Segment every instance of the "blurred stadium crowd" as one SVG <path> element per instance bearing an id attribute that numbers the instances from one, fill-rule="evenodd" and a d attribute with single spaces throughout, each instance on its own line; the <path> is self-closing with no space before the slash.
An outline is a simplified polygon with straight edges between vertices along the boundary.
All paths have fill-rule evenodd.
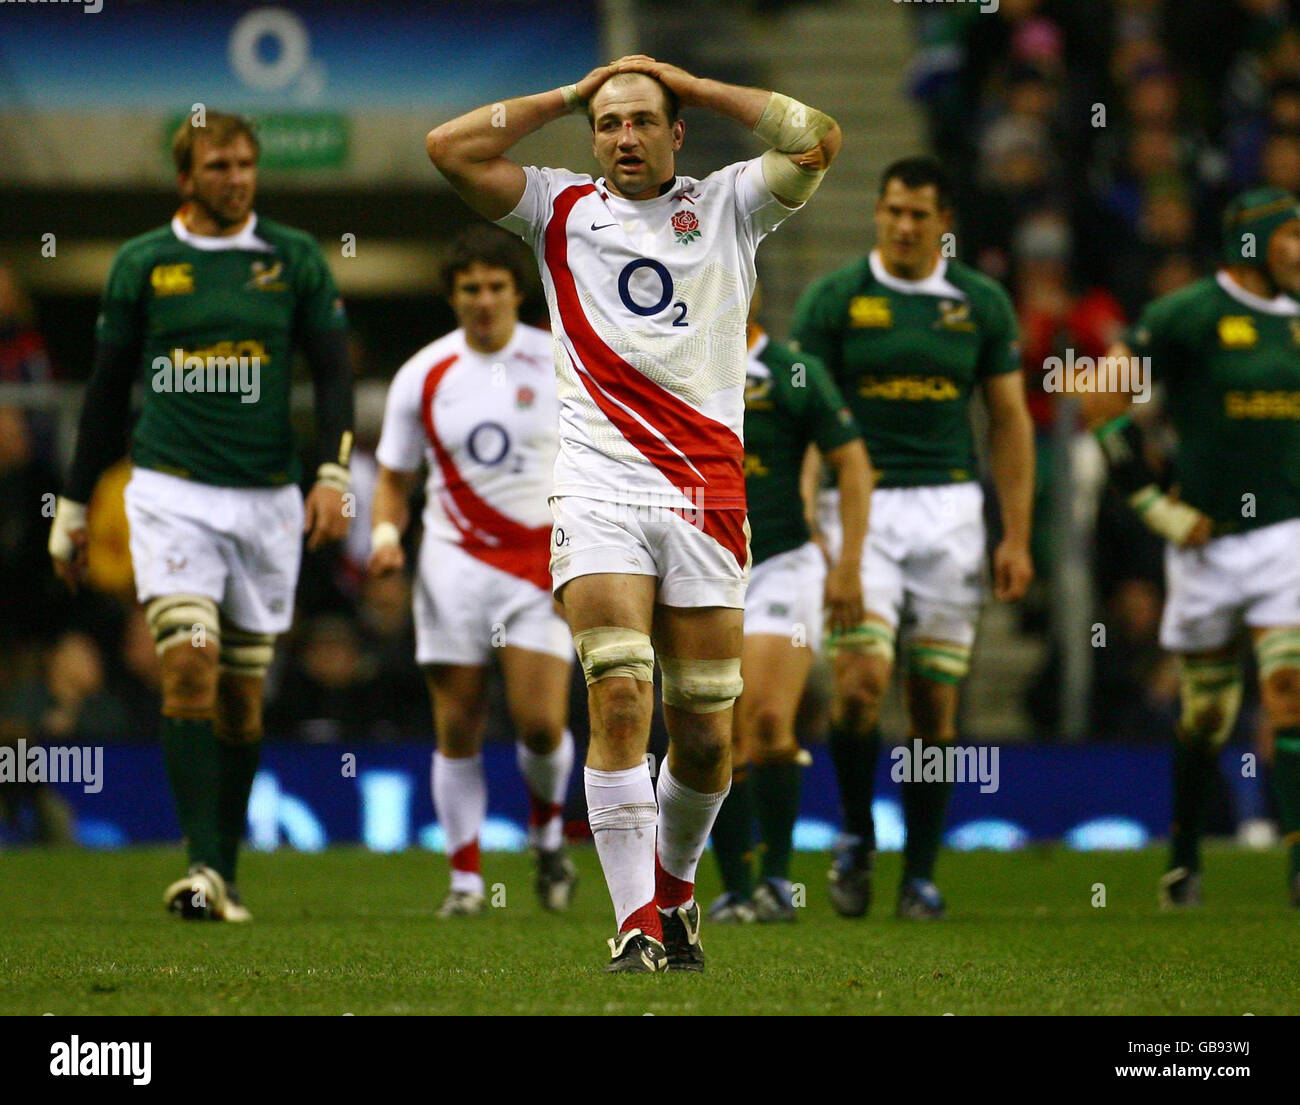
<path id="1" fill-rule="evenodd" d="M 959 255 L 1008 285 L 1018 306 L 1024 341 L 1024 366 L 1039 437 L 1040 498 L 1035 555 L 1044 586 L 1022 615 L 1022 630 L 1043 640 L 1044 666 L 1028 695 L 1038 737 L 1052 739 L 1057 666 L 1046 633 L 1052 556 L 1049 521 L 1056 397 L 1042 390 L 1042 362 L 1051 355 L 1100 356 L 1146 301 L 1212 271 L 1219 236 L 1216 218 L 1226 196 L 1255 181 L 1300 191 L 1300 28 L 1289 0 L 1000 0 L 996 14 L 962 3 L 910 5 L 917 45 L 908 88 L 927 115 L 930 147 L 948 163 L 958 184 Z M 91 514 L 91 587 L 72 597 L 56 586 L 45 551 L 53 499 L 65 461 L 51 417 L 0 405 L 0 739 L 154 740 L 158 723 L 158 672 L 150 635 L 134 602 L 124 509 L 125 463 L 105 474 Z M 365 578 L 369 507 L 384 382 L 398 366 L 369 363 L 363 355 L 357 362 L 376 390 L 359 398 L 355 475 L 359 519 L 345 548 L 305 557 L 295 630 L 281 642 L 268 688 L 268 736 L 315 743 L 430 738 L 427 696 L 414 663 L 409 580 Z M 1106 494 L 1098 511 L 1094 557 L 1100 614 L 1111 636 L 1095 658 L 1091 732 L 1096 739 L 1166 739 L 1175 716 L 1178 680 L 1155 641 L 1162 599 L 1161 547 L 1120 500 Z M 42 332 L 59 321 L 41 316 L 11 274 L 0 267 L 0 384 L 84 380 L 87 365 L 52 363 Z"/>

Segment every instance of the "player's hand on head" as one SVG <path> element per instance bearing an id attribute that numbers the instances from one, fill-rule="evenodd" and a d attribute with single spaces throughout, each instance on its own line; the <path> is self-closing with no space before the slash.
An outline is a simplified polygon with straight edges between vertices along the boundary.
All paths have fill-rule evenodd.
<path id="1" fill-rule="evenodd" d="M 683 105 L 688 105 L 694 102 L 694 92 L 698 79 L 680 67 L 656 60 L 645 55 L 629 55 L 611 64 L 616 72 L 639 72 L 654 77 L 676 94 Z"/>
<path id="2" fill-rule="evenodd" d="M 304 504 L 304 532 L 308 535 L 307 548 L 313 551 L 328 543 L 340 540 L 347 535 L 349 519 L 343 512 L 343 493 L 337 488 L 318 481 L 311 489 Z"/>
<path id="3" fill-rule="evenodd" d="M 1023 597 L 1032 581 L 1034 573 L 1031 554 L 1025 545 L 1004 540 L 996 549 L 994 557 L 994 592 L 996 600 L 1006 602 L 1015 601 Z"/>
<path id="4" fill-rule="evenodd" d="M 578 95 L 584 102 L 589 100 L 606 80 L 616 73 L 615 62 L 595 68 L 574 85 Z"/>
<path id="5" fill-rule="evenodd" d="M 372 550 L 368 563 L 368 574 L 372 577 L 382 577 L 402 570 L 405 565 L 405 556 L 401 544 L 377 547 Z"/>

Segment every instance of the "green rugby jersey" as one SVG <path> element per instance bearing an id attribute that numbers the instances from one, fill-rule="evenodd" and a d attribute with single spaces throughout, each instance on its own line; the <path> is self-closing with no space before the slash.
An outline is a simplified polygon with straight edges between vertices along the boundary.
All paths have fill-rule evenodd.
<path id="1" fill-rule="evenodd" d="M 817 280 L 798 301 L 792 333 L 799 349 L 821 358 L 844 395 L 861 430 L 882 487 L 943 484 L 977 479 L 976 460 L 969 408 L 974 385 L 989 377 L 1019 370 L 1018 324 L 1009 296 L 999 284 L 966 265 L 941 258 L 933 274 L 922 281 L 905 281 L 889 275 L 874 250 L 869 256 Z"/>
<path id="2" fill-rule="evenodd" d="M 1182 498 L 1214 519 L 1216 534 L 1238 532 L 1300 517 L 1300 305 L 1284 295 L 1267 301 L 1242 289 L 1223 271 L 1151 302 L 1130 335 L 1132 353 L 1148 358 L 1152 377 L 1165 385 L 1165 405 L 1179 441 L 1174 466 Z"/>
<path id="3" fill-rule="evenodd" d="M 861 436 L 849 409 L 819 359 L 805 354 L 797 354 L 762 334 L 749 349 L 745 395 L 744 436 L 744 468 L 753 564 L 798 547 L 811 539 L 800 496 L 799 479 L 803 458 L 810 442 L 825 454 Z"/>
<path id="4" fill-rule="evenodd" d="M 346 317 L 331 272 L 316 242 L 308 234 L 252 215 L 246 228 L 230 238 L 196 237 L 175 217 L 171 224 L 127 241 L 114 258 L 95 332 L 105 345 L 138 350 L 144 406 L 133 433 L 131 455 L 135 464 L 212 485 L 246 487 L 284 485 L 300 478 L 289 413 L 293 352 L 305 333 L 346 328 Z"/>

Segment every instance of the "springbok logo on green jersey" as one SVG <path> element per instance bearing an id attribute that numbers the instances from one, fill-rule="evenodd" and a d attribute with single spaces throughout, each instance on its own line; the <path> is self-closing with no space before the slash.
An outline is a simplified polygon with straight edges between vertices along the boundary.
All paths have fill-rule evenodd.
<path id="1" fill-rule="evenodd" d="M 936 329 L 956 330 L 966 332 L 974 332 L 977 328 L 970 317 L 970 305 L 966 302 L 955 302 L 947 300 L 940 300 L 938 306 L 940 317 L 934 324 Z"/>
<path id="2" fill-rule="evenodd" d="M 282 261 L 277 260 L 271 264 L 256 260 L 251 263 L 251 278 L 246 286 L 248 290 L 275 291 L 287 290 L 288 284 L 280 279 L 284 266 Z"/>

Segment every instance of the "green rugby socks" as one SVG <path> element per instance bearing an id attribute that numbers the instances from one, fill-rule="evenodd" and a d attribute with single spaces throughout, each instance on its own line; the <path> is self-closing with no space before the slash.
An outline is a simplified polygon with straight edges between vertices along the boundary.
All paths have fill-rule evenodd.
<path id="1" fill-rule="evenodd" d="M 1275 735 L 1274 759 L 1271 777 L 1272 787 L 1284 841 L 1288 846 L 1288 877 L 1293 878 L 1300 873 L 1300 725 L 1278 728 Z"/>
<path id="2" fill-rule="evenodd" d="M 190 865 L 201 864 L 216 867 L 220 861 L 220 848 L 218 840 L 218 820 L 220 765 L 217 739 L 212 718 L 192 719 L 163 716 L 161 734 L 166 769 L 180 824 L 185 837 Z"/>
<path id="3" fill-rule="evenodd" d="M 761 864 L 761 877 L 788 880 L 793 846 L 793 833 L 800 800 L 801 766 L 793 760 L 760 764 L 755 767 L 753 782 L 761 837 L 764 847 Z"/>
<path id="4" fill-rule="evenodd" d="M 1173 757 L 1173 819 L 1171 827 L 1171 842 L 1170 869 L 1182 867 L 1194 872 L 1200 870 L 1200 841 L 1214 773 L 1217 766 L 1218 747 L 1179 739 L 1175 741 Z"/>
<path id="5" fill-rule="evenodd" d="M 881 744 L 879 728 L 875 727 L 865 736 L 859 735 L 846 726 L 833 724 L 829 734 L 828 745 L 837 780 L 843 812 L 845 832 L 862 840 L 867 850 L 875 850 L 875 838 L 872 810 L 875 771 Z"/>
<path id="6" fill-rule="evenodd" d="M 950 780 L 928 782 L 910 779 L 902 784 L 902 803 L 906 833 L 903 854 L 903 880 L 915 879 L 932 880 L 953 785 Z"/>
<path id="7" fill-rule="evenodd" d="M 753 849 L 752 828 L 754 818 L 752 784 L 749 775 L 750 767 L 745 765 L 734 769 L 730 792 L 717 813 L 711 835 L 714 853 L 725 890 L 740 901 L 750 901 L 754 887 L 752 868 Z"/>
<path id="8" fill-rule="evenodd" d="M 239 848 L 246 827 L 248 800 L 260 758 L 261 741 L 238 742 L 217 741 L 219 776 L 217 795 L 217 818 L 218 852 L 215 867 L 229 884 L 235 880 Z"/>

